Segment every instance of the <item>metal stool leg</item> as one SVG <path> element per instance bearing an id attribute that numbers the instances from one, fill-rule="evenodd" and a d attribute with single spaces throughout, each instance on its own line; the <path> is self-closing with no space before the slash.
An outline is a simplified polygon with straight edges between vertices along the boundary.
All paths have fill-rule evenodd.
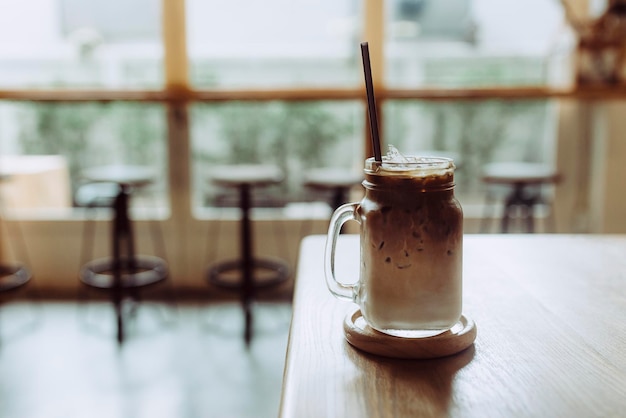
<path id="1" fill-rule="evenodd" d="M 253 297 L 253 282 L 252 235 L 251 224 L 249 215 L 250 207 L 250 186 L 246 184 L 240 185 L 240 206 L 242 211 L 241 228 L 241 254 L 243 266 L 242 267 L 242 302 L 245 318 L 245 327 L 244 338 L 246 345 L 249 345 L 252 338 L 252 312 L 251 305 Z"/>
<path id="2" fill-rule="evenodd" d="M 346 194 L 347 196 L 347 194 L 344 187 L 339 186 L 333 189 L 332 199 L 332 202 L 333 210 L 335 210 L 340 206 L 347 201 Z"/>
<path id="3" fill-rule="evenodd" d="M 535 203 L 534 198 L 533 200 L 529 201 L 527 205 L 525 207 L 526 225 L 526 229 L 528 233 L 533 233 L 534 231 L 534 209 Z"/>
<path id="4" fill-rule="evenodd" d="M 504 208 L 504 212 L 501 221 L 501 233 L 508 233 L 509 229 L 508 230 L 510 219 L 512 216 L 514 208 L 521 206 L 523 207 L 527 205 L 526 200 L 524 197 L 524 185 L 516 183 L 510 195 L 506 198 Z"/>
<path id="5" fill-rule="evenodd" d="M 491 219 L 493 215 L 492 207 L 494 200 L 491 191 L 487 190 L 485 195 L 485 199 L 482 218 L 480 222 L 479 233 L 487 233 L 489 230 L 489 224 L 491 223 Z"/>
<path id="6" fill-rule="evenodd" d="M 123 288 L 122 279 L 123 271 L 122 248 L 126 239 L 127 252 L 132 251 L 132 247 L 130 233 L 130 224 L 128 216 L 128 193 L 122 186 L 114 204 L 115 218 L 113 223 L 112 244 L 113 266 L 113 280 L 114 278 L 112 297 L 115 310 L 117 326 L 117 341 L 121 344 L 124 339 L 124 323 L 122 301 L 123 303 Z"/>
<path id="7" fill-rule="evenodd" d="M 504 233 L 508 233 L 508 229 L 509 223 L 512 213 L 514 206 L 511 200 L 507 199 L 504 205 L 503 216 L 502 214 L 501 223 L 501 232 Z"/>

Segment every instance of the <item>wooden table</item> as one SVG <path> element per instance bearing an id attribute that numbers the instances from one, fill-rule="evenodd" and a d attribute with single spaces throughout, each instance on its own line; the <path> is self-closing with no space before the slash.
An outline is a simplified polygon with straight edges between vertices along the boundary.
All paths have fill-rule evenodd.
<path id="1" fill-rule="evenodd" d="M 326 288 L 323 275 L 323 253 L 325 236 L 309 236 L 302 242 L 295 289 L 293 317 L 284 376 L 281 417 L 407 417 L 430 416 L 473 417 L 495 416 L 510 417 L 616 417 L 626 415 L 626 236 L 556 235 L 466 235 L 464 246 L 464 314 L 476 320 L 478 335 L 473 346 L 457 355 L 433 360 L 397 360 L 370 355 L 355 349 L 344 340 L 342 321 L 353 305 L 334 298 Z M 344 261 L 337 269 L 355 275 L 358 267 L 358 237 L 353 235 L 340 236 L 337 262 Z"/>

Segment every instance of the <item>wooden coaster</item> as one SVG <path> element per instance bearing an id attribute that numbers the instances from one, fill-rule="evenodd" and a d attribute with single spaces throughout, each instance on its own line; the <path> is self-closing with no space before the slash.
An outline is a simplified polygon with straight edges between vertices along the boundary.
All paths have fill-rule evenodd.
<path id="1" fill-rule="evenodd" d="M 346 339 L 352 346 L 369 353 L 387 357 L 406 359 L 424 359 L 442 357 L 457 353 L 469 347 L 475 340 L 477 333 L 475 322 L 463 315 L 457 324 L 449 330 L 434 336 L 418 338 L 406 338 L 388 335 L 375 330 L 369 326 L 363 318 L 359 308 L 355 307 L 345 318 L 343 326 Z"/>

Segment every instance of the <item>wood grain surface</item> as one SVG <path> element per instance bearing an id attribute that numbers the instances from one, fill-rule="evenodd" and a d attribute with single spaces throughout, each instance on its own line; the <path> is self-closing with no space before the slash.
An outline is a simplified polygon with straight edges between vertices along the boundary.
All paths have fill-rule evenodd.
<path id="1" fill-rule="evenodd" d="M 626 236 L 554 235 L 466 235 L 464 246 L 464 313 L 475 321 L 480 331 L 474 344 L 459 354 L 432 360 L 403 360 L 386 358 L 358 351 L 345 341 L 342 325 L 345 315 L 354 308 L 353 304 L 335 299 L 326 289 L 322 265 L 325 236 L 309 236 L 302 242 L 294 300 L 294 310 L 284 376 L 281 410 L 281 417 L 389 417 L 446 416 L 457 417 L 512 416 L 535 417 L 620 417 L 626 412 Z M 340 237 L 337 276 L 349 280 L 357 278 L 359 252 L 357 236 L 345 235 Z"/>

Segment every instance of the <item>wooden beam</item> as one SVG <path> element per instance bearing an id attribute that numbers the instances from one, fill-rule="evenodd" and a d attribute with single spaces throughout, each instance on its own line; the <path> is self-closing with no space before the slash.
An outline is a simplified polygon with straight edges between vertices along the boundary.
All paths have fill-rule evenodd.
<path id="1" fill-rule="evenodd" d="M 231 90 L 183 90 L 175 88 L 160 90 L 7 90 L 0 90 L 0 100 L 13 101 L 58 102 L 102 102 L 123 101 L 146 102 L 192 102 L 251 101 L 312 101 L 335 100 L 365 100 L 364 92 L 360 88 L 344 89 L 330 87 L 317 89 Z M 421 100 L 429 101 L 440 100 L 539 99 L 552 99 L 609 100 L 626 99 L 626 86 L 610 86 L 569 88 L 531 87 L 455 88 L 377 89 L 376 99 Z"/>

